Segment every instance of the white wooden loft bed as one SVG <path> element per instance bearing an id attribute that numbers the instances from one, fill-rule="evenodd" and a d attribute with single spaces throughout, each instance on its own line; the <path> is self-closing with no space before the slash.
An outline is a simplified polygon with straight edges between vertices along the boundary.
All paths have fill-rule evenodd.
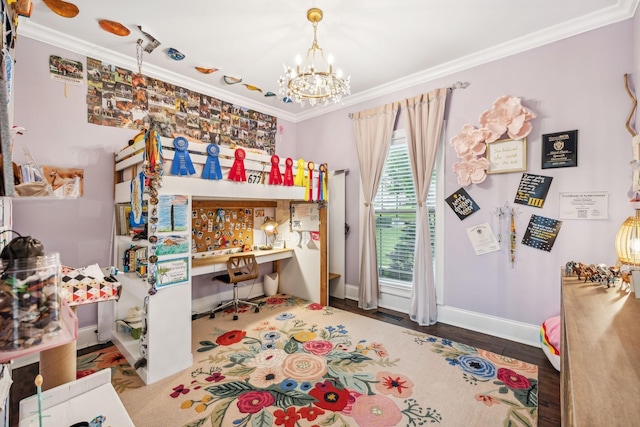
<path id="1" fill-rule="evenodd" d="M 229 170 L 233 164 L 235 149 L 225 146 L 220 146 L 219 158 L 223 179 L 213 180 L 200 178 L 207 159 L 206 149 L 208 144 L 195 142 L 189 142 L 189 152 L 196 173 L 192 175 L 173 176 L 170 172 L 175 153 L 172 138 L 161 137 L 164 157 L 164 174 L 162 180 L 163 184 L 161 192 L 167 194 L 187 194 L 196 199 L 221 199 L 280 200 L 305 201 L 305 187 L 297 186 L 269 185 L 268 180 L 271 169 L 271 155 L 245 148 L 246 156 L 244 163 L 248 178 L 248 182 L 237 182 L 226 179 Z M 142 171 L 144 140 L 139 142 L 125 148 L 115 155 L 115 203 L 124 203 L 129 201 L 129 182 L 135 173 Z M 316 196 L 319 163 L 315 163 L 313 193 L 314 201 Z M 284 173 L 286 159 L 280 157 L 280 171 Z M 293 175 L 297 174 L 297 159 L 293 161 Z M 308 162 L 305 162 L 305 176 L 308 176 Z M 265 180 L 256 179 L 262 173 Z"/>

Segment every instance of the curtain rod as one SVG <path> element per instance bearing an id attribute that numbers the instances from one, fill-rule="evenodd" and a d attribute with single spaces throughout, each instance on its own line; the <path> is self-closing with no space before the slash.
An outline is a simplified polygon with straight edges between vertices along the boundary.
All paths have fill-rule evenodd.
<path id="1" fill-rule="evenodd" d="M 459 81 L 445 87 L 449 90 L 463 89 L 467 88 L 469 86 L 469 82 L 463 82 Z M 354 116 L 354 113 L 349 113 L 348 116 L 352 120 Z"/>

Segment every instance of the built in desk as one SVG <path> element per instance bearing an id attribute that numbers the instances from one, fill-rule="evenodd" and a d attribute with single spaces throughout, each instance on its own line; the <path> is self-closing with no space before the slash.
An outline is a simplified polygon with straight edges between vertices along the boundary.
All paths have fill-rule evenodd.
<path id="1" fill-rule="evenodd" d="M 274 266 L 274 272 L 279 272 L 279 261 L 294 257 L 293 249 L 286 249 L 281 249 L 261 250 L 248 252 L 214 256 L 197 256 L 192 259 L 192 276 L 202 275 L 216 273 L 227 273 L 227 262 L 230 257 L 237 255 L 251 253 L 255 255 L 257 264 L 273 262 Z"/>
<path id="2" fill-rule="evenodd" d="M 574 277 L 565 277 L 562 271 L 562 328 L 561 361 L 561 402 L 563 426 L 640 426 L 640 299 L 636 299 L 635 293 L 620 290 L 619 282 L 610 288 Z"/>

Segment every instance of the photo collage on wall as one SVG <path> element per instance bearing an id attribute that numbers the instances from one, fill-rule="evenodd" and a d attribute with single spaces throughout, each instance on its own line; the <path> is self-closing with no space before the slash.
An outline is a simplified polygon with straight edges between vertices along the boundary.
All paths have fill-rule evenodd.
<path id="1" fill-rule="evenodd" d="M 146 76 L 134 73 L 130 70 L 104 63 L 98 59 L 87 58 L 87 112 L 88 122 L 93 124 L 139 130 L 145 129 L 152 117 L 165 123 L 170 127 L 172 133 L 177 136 L 183 135 L 191 139 L 206 143 L 215 143 L 221 145 L 235 145 L 250 149 L 259 150 L 271 155 L 275 154 L 275 138 L 278 118 L 233 104 L 172 84 Z"/>

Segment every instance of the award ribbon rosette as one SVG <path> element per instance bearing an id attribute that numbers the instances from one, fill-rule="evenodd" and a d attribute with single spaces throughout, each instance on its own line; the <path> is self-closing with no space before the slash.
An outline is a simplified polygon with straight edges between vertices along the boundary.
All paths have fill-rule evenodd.
<path id="1" fill-rule="evenodd" d="M 269 178 L 269 185 L 282 185 L 282 175 L 279 169 L 279 164 L 280 158 L 276 155 L 271 156 L 271 166 Z"/>
<path id="2" fill-rule="evenodd" d="M 318 190 L 317 188 L 317 200 L 328 200 L 327 187 L 327 181 L 328 177 L 327 172 L 327 164 L 323 162 L 319 167 Z"/>
<path id="3" fill-rule="evenodd" d="M 175 148 L 175 153 L 172 165 L 171 172 L 172 175 L 188 175 L 195 174 L 195 170 L 191 159 L 188 150 L 188 142 L 186 138 L 182 137 L 177 137 L 173 140 L 173 144 Z"/>
<path id="4" fill-rule="evenodd" d="M 219 160 L 219 155 L 220 149 L 217 144 L 212 143 L 208 145 L 206 150 L 208 155 L 207 159 L 202 172 L 202 178 L 206 179 L 217 180 L 222 179 L 222 175 L 221 168 Z"/>
<path id="5" fill-rule="evenodd" d="M 302 158 L 298 160 L 297 165 L 297 169 L 296 174 L 294 180 L 294 185 L 297 186 L 305 186 L 305 181 L 304 168 L 305 162 Z"/>
<path id="6" fill-rule="evenodd" d="M 234 181 L 242 182 L 246 182 L 246 174 L 244 164 L 244 160 L 246 155 L 244 150 L 241 148 L 236 148 L 235 153 L 235 160 L 229 172 L 228 179 Z"/>
<path id="7" fill-rule="evenodd" d="M 313 170 L 315 166 L 313 162 L 309 162 L 308 165 L 309 175 L 307 180 L 306 181 L 305 201 L 313 201 Z"/>
<path id="8" fill-rule="evenodd" d="M 294 184 L 294 178 L 292 168 L 293 164 L 293 160 L 291 158 L 287 158 L 285 161 L 285 170 L 283 180 L 283 185 L 288 186 L 293 186 Z"/>

